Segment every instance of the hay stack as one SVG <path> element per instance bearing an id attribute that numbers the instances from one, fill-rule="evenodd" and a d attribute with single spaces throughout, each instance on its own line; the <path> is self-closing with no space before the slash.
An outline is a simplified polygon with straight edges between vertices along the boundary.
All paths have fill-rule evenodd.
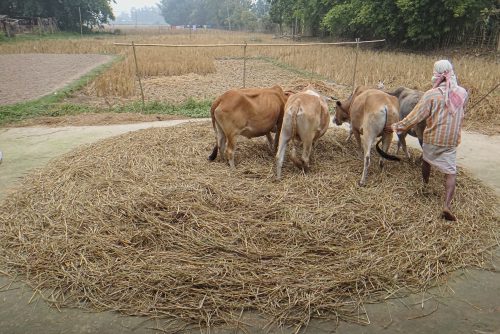
<path id="1" fill-rule="evenodd" d="M 485 267 L 488 263 L 488 251 L 498 240 L 499 222 L 491 205 L 494 193 L 463 172 L 459 174 L 455 205 L 460 222 L 448 224 L 439 218 L 443 178 L 434 174 L 427 190 L 422 192 L 418 167 L 409 163 L 389 163 L 382 173 L 373 162 L 368 183 L 363 189 L 357 186 L 363 163 L 355 157 L 354 143 L 344 144 L 346 132 L 331 128 L 315 149 L 311 174 L 303 175 L 288 162 L 284 165 L 284 179 L 278 183 L 273 181 L 273 157 L 268 153 L 264 139 L 242 140 L 236 153 L 237 169 L 234 173 L 223 163 L 206 161 L 214 141 L 211 125 L 206 124 L 138 131 L 83 147 L 65 155 L 26 179 L 22 188 L 0 206 L 0 270 L 23 278 L 58 306 L 74 306 L 98 310 L 116 310 L 127 314 L 178 318 L 190 323 L 209 325 L 235 321 L 243 310 L 254 310 L 270 317 L 280 324 L 305 325 L 312 316 L 363 322 L 364 318 L 358 314 L 363 303 L 377 301 L 386 296 L 424 290 L 445 279 L 450 272 L 466 266 Z"/>

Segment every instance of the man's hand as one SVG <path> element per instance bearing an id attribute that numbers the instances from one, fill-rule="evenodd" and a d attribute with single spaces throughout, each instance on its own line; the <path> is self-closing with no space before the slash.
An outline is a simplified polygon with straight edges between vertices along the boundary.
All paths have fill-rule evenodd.
<path id="1" fill-rule="evenodd" d="M 391 126 L 392 130 L 397 134 L 399 135 L 403 133 L 405 131 L 400 130 L 397 125 L 397 123 L 393 123 Z"/>

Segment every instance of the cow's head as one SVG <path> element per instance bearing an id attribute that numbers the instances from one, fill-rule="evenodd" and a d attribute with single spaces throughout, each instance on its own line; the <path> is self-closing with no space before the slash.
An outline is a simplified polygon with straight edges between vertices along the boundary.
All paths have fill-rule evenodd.
<path id="1" fill-rule="evenodd" d="M 285 90 L 287 91 L 284 91 L 284 97 L 285 103 L 288 99 L 288 98 L 294 94 L 296 93 L 294 92 L 289 90 Z"/>
<path id="2" fill-rule="evenodd" d="M 350 102 L 349 100 L 343 101 L 337 100 L 336 102 L 336 106 L 335 115 L 333 119 L 333 121 L 336 125 L 340 126 L 341 125 L 345 122 L 350 120 L 350 116 L 349 112 Z"/>
<path id="3" fill-rule="evenodd" d="M 351 104 L 357 96 L 366 91 L 370 87 L 362 86 L 357 86 L 347 100 L 342 101 L 338 100 L 336 102 L 336 112 L 333 121 L 336 125 L 341 125 L 342 123 L 350 120 L 350 110 Z"/>

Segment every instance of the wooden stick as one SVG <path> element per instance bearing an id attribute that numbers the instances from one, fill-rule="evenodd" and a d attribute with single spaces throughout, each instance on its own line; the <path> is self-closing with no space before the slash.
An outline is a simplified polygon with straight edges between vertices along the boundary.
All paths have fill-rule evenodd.
<path id="1" fill-rule="evenodd" d="M 246 82 L 246 52 L 247 44 L 246 41 L 243 47 L 244 52 L 243 61 L 243 88 L 245 88 Z"/>
<path id="2" fill-rule="evenodd" d="M 145 102 L 143 89 L 139 71 L 138 67 L 138 63 L 137 61 L 135 45 L 133 41 L 132 42 L 133 51 L 134 57 L 135 67 L 136 69 L 136 73 L 139 83 L 141 94 L 142 102 L 143 110 L 145 106 Z"/>
<path id="3" fill-rule="evenodd" d="M 164 47 L 219 47 L 242 46 L 295 46 L 304 46 L 327 45 L 351 45 L 355 44 L 357 45 L 361 44 L 372 43 L 385 42 L 385 39 L 380 40 L 364 41 L 359 41 L 359 37 L 356 42 L 347 42 L 325 43 L 305 43 L 267 44 L 266 43 L 260 44 L 244 44 L 240 43 L 234 44 L 203 44 L 191 45 L 167 44 L 135 44 L 135 46 L 141 46 Z M 114 43 L 114 45 L 119 46 L 133 46 L 129 43 Z"/>
<path id="4" fill-rule="evenodd" d="M 352 84 L 353 88 L 353 92 L 355 88 L 355 81 L 357 65 L 358 56 L 359 50 L 360 38 L 356 38 L 356 46 L 355 59 L 353 75 L 353 82 Z"/>

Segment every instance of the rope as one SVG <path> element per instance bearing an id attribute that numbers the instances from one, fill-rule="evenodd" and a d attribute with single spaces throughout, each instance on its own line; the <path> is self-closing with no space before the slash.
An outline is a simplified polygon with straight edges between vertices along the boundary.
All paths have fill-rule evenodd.
<path id="1" fill-rule="evenodd" d="M 467 110 L 467 112 L 469 112 L 479 105 L 484 99 L 500 86 L 500 82 L 499 82 L 486 94 L 477 102 L 472 107 Z"/>

